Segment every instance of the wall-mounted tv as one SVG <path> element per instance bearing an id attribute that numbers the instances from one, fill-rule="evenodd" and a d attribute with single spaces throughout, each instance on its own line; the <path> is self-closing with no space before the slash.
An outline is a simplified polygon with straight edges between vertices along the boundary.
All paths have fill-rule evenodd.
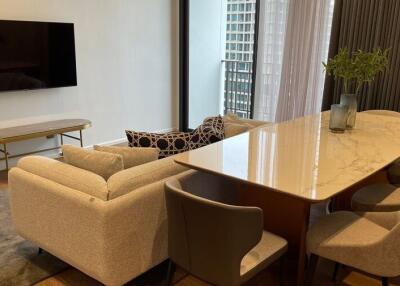
<path id="1" fill-rule="evenodd" d="M 74 29 L 74 25 L 70 23 L 36 22 L 0 20 L 0 91 L 22 90 L 76 86 L 77 82 L 75 48 Z"/>

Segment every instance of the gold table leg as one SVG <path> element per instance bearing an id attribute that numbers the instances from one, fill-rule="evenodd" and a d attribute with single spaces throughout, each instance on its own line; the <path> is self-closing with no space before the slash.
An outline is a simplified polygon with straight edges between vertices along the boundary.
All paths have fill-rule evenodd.
<path id="1" fill-rule="evenodd" d="M 9 168 L 8 157 L 7 145 L 5 144 L 3 144 L 3 148 L 5 159 L 6 169 L 8 172 Z"/>
<path id="2" fill-rule="evenodd" d="M 83 147 L 83 143 L 82 130 L 79 130 L 80 136 L 80 143 L 81 147 Z"/>

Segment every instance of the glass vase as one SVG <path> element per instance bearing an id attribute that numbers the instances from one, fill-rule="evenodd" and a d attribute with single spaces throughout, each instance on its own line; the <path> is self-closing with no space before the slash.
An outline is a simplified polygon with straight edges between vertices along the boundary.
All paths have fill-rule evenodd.
<path id="1" fill-rule="evenodd" d="M 356 94 L 342 94 L 340 100 L 340 104 L 343 105 L 348 106 L 348 114 L 347 125 L 347 129 L 353 129 L 355 126 L 356 121 L 357 109 L 358 106 Z"/>
<path id="2" fill-rule="evenodd" d="M 347 125 L 348 115 L 348 106 L 339 104 L 335 104 L 331 106 L 331 111 L 330 116 L 329 129 L 334 133 L 344 133 L 346 129 Z"/>

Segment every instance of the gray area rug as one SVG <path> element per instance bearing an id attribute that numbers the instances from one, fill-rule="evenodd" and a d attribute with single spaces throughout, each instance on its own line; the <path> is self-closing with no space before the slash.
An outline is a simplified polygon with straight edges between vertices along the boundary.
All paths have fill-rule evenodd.
<path id="1" fill-rule="evenodd" d="M 68 265 L 51 255 L 44 252 L 38 256 L 38 247 L 18 236 L 14 230 L 10 215 L 10 210 L 9 206 L 8 193 L 0 190 L 0 286 L 26 286 L 31 285 L 57 273 L 67 268 Z"/>

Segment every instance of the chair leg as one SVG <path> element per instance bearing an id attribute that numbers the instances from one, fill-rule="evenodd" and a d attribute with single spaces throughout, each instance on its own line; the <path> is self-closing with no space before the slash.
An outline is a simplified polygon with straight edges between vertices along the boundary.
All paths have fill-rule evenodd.
<path id="1" fill-rule="evenodd" d="M 174 262 L 171 260 L 169 260 L 168 265 L 168 267 L 166 279 L 166 286 L 168 286 L 172 285 L 172 282 L 176 267 Z"/>
<path id="2" fill-rule="evenodd" d="M 307 286 L 311 286 L 313 281 L 314 276 L 316 269 L 319 257 L 320 256 L 314 255 L 316 254 L 311 254 L 309 261 L 306 277 L 306 280 L 305 285 Z"/>
<path id="3" fill-rule="evenodd" d="M 43 249 L 42 248 L 38 248 L 38 255 L 42 254 L 43 253 Z"/>
<path id="4" fill-rule="evenodd" d="M 340 267 L 340 263 L 336 262 L 335 263 L 334 270 L 332 278 L 333 283 L 334 281 L 335 283 L 337 279 L 337 275 Z"/>
<path id="5" fill-rule="evenodd" d="M 381 278 L 382 284 L 382 286 L 389 286 L 389 281 L 387 277 L 383 277 Z"/>

